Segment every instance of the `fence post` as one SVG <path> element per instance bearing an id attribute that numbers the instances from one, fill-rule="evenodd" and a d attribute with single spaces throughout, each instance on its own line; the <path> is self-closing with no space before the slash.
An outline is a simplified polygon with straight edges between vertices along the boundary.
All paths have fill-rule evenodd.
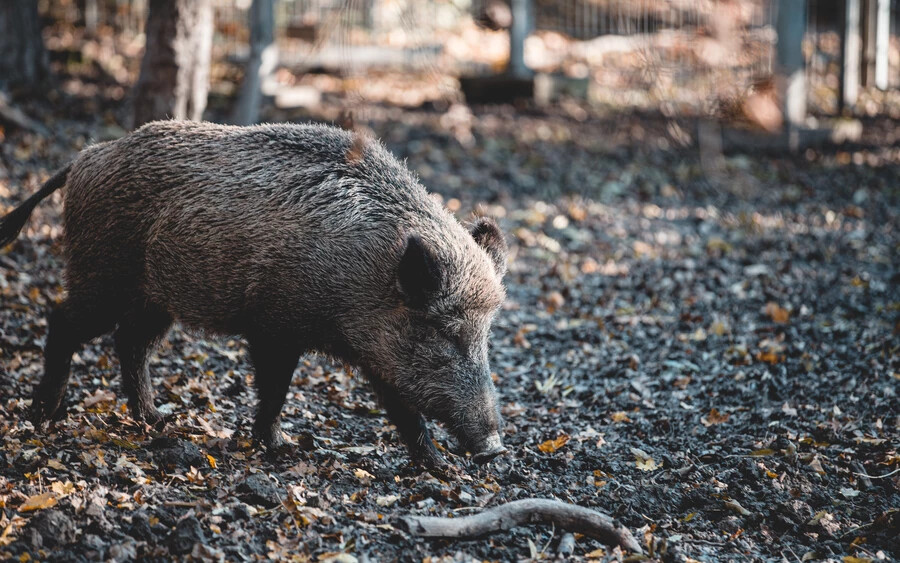
<path id="1" fill-rule="evenodd" d="M 876 20 L 875 49 L 875 83 L 876 87 L 882 90 L 887 90 L 889 85 L 888 80 L 889 59 L 888 58 L 890 35 L 890 0 L 878 0 Z"/>
<path id="2" fill-rule="evenodd" d="M 532 76 L 531 70 L 525 65 L 524 56 L 524 42 L 532 30 L 533 20 L 533 4 L 531 0 L 512 0 L 512 22 L 510 30 L 510 47 L 509 74 L 514 77 L 526 79 Z"/>
<path id="3" fill-rule="evenodd" d="M 275 31 L 274 10 L 275 0 L 253 0 L 250 9 L 249 19 L 250 31 L 250 55 L 246 64 L 244 77 L 232 119 L 233 123 L 240 125 L 250 125 L 258 122 L 262 96 L 262 81 L 274 71 L 278 61 L 278 54 L 274 35 Z"/>
<path id="4" fill-rule="evenodd" d="M 806 118 L 806 82 L 802 44 L 806 23 L 806 0 L 779 0 L 777 7 L 777 81 L 779 98 L 781 102 L 786 125 L 789 133 L 802 125 Z"/>
<path id="5" fill-rule="evenodd" d="M 861 45 L 860 22 L 860 0 L 845 0 L 844 22 L 842 33 L 841 56 L 841 85 L 839 101 L 842 110 L 846 107 L 851 107 L 856 104 L 858 96 L 860 76 L 860 57 Z"/>

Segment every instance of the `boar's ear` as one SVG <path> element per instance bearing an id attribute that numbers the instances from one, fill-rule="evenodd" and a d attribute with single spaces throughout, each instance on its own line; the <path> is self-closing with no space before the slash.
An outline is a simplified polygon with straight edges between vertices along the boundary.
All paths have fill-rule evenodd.
<path id="1" fill-rule="evenodd" d="M 409 307 L 419 308 L 424 307 L 432 295 L 439 289 L 441 275 L 439 266 L 434 256 L 417 235 L 410 235 L 407 240 L 405 250 L 399 264 L 397 274 L 399 287 Z"/>
<path id="2" fill-rule="evenodd" d="M 481 217 L 471 227 L 471 234 L 475 241 L 485 250 L 492 261 L 498 276 L 502 278 L 506 272 L 508 247 L 502 233 L 494 220 L 487 217 Z"/>

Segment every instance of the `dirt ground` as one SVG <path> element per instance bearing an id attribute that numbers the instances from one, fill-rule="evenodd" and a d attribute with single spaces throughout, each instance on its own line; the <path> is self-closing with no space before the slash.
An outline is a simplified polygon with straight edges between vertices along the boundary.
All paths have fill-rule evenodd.
<path id="1" fill-rule="evenodd" d="M 85 347 L 74 359 L 68 417 L 48 432 L 37 434 L 25 418 L 31 390 L 40 376 L 47 312 L 61 297 L 60 193 L 37 210 L 25 234 L 0 253 L 0 559 L 67 561 L 193 558 L 205 560 L 440 561 L 556 559 L 638 560 L 585 537 L 577 537 L 572 556 L 559 551 L 563 531 L 550 526 L 523 526 L 474 541 L 423 541 L 398 530 L 396 517 L 409 514 L 464 515 L 511 500 L 532 497 L 554 498 L 605 512 L 635 531 L 650 557 L 665 560 L 895 560 L 900 558 L 900 402 L 898 396 L 900 137 L 896 121 L 870 120 L 861 145 L 790 155 L 713 154 L 698 148 L 695 123 L 651 114 L 589 115 L 569 109 L 451 108 L 411 111 L 366 107 L 363 121 L 464 220 L 477 208 L 499 219 L 511 246 L 508 299 L 494 327 L 491 358 L 501 399 L 507 455 L 482 468 L 446 453 L 460 471 L 449 478 L 416 471 L 363 381 L 327 358 L 308 357 L 298 367 L 284 416 L 284 430 L 299 447 L 294 457 L 273 462 L 251 445 L 247 433 L 253 410 L 252 371 L 243 340 L 172 332 L 151 365 L 158 403 L 172 420 L 162 433 L 140 427 L 128 417 L 118 393 L 118 364 L 107 336 Z M 7 128 L 0 149 L 0 211 L 18 203 L 87 142 L 121 135 L 116 106 L 103 112 L 91 99 L 59 97 L 55 102 L 22 106 L 33 115 L 46 115 L 44 134 Z M 334 119 L 332 113 L 271 115 L 270 119 Z"/>

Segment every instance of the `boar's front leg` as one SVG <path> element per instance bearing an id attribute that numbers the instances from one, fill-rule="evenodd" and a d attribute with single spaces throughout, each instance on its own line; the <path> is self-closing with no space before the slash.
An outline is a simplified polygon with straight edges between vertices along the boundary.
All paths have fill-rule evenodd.
<path id="1" fill-rule="evenodd" d="M 255 383 L 258 394 L 258 408 L 253 428 L 254 438 L 261 442 L 271 453 L 278 453 L 286 446 L 280 426 L 280 414 L 286 399 L 287 392 L 300 356 L 296 346 L 280 343 L 270 337 L 249 338 L 251 360 L 255 368 Z"/>
<path id="2" fill-rule="evenodd" d="M 389 385 L 374 378 L 370 378 L 375 391 L 378 396 L 390 422 L 395 425 L 402 440 L 407 447 L 414 461 L 421 464 L 430 469 L 443 469 L 447 464 L 433 443 L 431 433 L 424 418 L 419 414 L 406 405 L 394 388 Z"/>
<path id="3" fill-rule="evenodd" d="M 148 358 L 155 346 L 168 330 L 172 323 L 172 317 L 163 310 L 148 308 L 143 310 L 131 311 L 122 318 L 114 335 L 115 349 L 120 362 L 122 373 L 122 385 L 127 395 L 129 407 L 133 418 L 151 425 L 157 425 L 163 422 L 164 418 L 154 406 L 153 395 L 148 369 Z"/>

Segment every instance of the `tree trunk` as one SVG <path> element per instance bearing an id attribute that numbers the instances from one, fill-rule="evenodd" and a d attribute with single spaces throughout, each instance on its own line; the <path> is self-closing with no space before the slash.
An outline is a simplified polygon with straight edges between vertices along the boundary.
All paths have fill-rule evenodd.
<path id="1" fill-rule="evenodd" d="M 139 77 L 135 87 L 134 127 L 150 121 L 170 118 L 200 120 L 206 106 L 209 83 L 210 54 L 213 34 L 213 12 L 210 0 L 151 0 L 145 32 L 146 46 Z"/>
<path id="2" fill-rule="evenodd" d="M 855 106 L 857 102 L 860 80 L 860 54 L 861 45 L 860 22 L 860 0 L 845 0 L 845 8 L 842 33 L 841 54 L 842 69 L 840 87 L 839 106 L 841 110 Z"/>
<path id="3" fill-rule="evenodd" d="M 240 125 L 251 125 L 258 121 L 262 97 L 262 82 L 274 71 L 278 61 L 278 53 L 274 35 L 275 28 L 274 15 L 274 0 L 253 0 L 250 10 L 250 56 L 245 68 L 245 73 L 232 119 L 233 123 Z"/>
<path id="4" fill-rule="evenodd" d="M 806 14 L 805 3 L 794 0 L 779 0 L 776 26 L 778 39 L 777 46 L 777 64 L 776 87 L 789 137 L 789 144 L 792 150 L 799 149 L 799 139 L 796 130 L 805 124 L 807 109 L 807 93 L 802 44 L 806 23 Z"/>
<path id="5" fill-rule="evenodd" d="M 0 1 L 0 89 L 23 89 L 30 90 L 39 87 L 49 76 L 48 58 L 43 42 L 37 7 L 37 0 Z"/>

